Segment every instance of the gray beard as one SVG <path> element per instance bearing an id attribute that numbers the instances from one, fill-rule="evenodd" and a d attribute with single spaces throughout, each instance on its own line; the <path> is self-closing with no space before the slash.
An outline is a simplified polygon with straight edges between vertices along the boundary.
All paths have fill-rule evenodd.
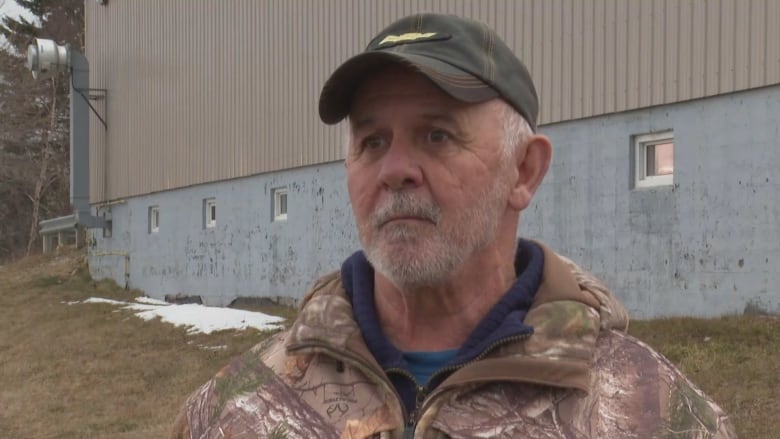
<path id="1" fill-rule="evenodd" d="M 432 202 L 418 199 L 408 192 L 397 192 L 392 194 L 388 201 L 371 215 L 369 227 L 377 232 L 372 243 L 365 243 L 364 233 L 359 234 L 367 258 L 376 271 L 380 273 L 401 290 L 417 290 L 446 283 L 468 258 L 495 240 L 506 203 L 509 189 L 499 177 L 479 196 L 471 207 L 457 212 L 448 224 L 442 224 L 440 208 Z M 416 225 L 403 223 L 383 225 L 388 219 L 400 215 L 410 215 L 427 219 L 436 226 L 433 232 L 424 232 Z"/>

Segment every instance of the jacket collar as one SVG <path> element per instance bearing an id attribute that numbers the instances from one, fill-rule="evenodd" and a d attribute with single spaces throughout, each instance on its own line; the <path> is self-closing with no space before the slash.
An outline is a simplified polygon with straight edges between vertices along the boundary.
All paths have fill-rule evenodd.
<path id="1" fill-rule="evenodd" d="M 588 390 L 590 364 L 599 332 L 608 329 L 626 330 L 628 323 L 626 311 L 601 282 L 569 260 L 555 253 L 540 243 L 536 243 L 545 257 L 539 287 L 524 323 L 534 328 L 534 334 L 523 342 L 509 345 L 495 351 L 488 358 L 463 368 L 452 374 L 441 386 L 481 382 L 490 379 L 504 379 Z M 287 345 L 288 349 L 327 347 L 330 351 L 340 352 L 355 359 L 379 374 L 382 369 L 367 346 L 359 326 L 353 316 L 353 310 L 339 272 L 334 272 L 319 280 L 302 301 L 299 315 L 292 327 Z"/>
<path id="2" fill-rule="evenodd" d="M 542 250 L 536 244 L 519 239 L 515 259 L 515 266 L 517 277 L 509 289 L 471 333 L 450 364 L 455 365 L 466 363 L 476 357 L 491 345 L 502 339 L 523 335 L 530 335 L 534 330 L 523 322 L 539 286 L 544 262 Z M 353 308 L 355 319 L 371 352 L 384 369 L 409 369 L 401 353 L 388 339 L 379 324 L 374 298 L 374 271 L 363 252 L 357 252 L 344 262 L 341 272 L 342 281 Z"/>

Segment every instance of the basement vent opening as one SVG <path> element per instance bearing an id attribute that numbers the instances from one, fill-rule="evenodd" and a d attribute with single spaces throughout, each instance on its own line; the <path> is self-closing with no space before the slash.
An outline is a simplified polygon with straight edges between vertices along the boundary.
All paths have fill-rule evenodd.
<path id="1" fill-rule="evenodd" d="M 273 191 L 274 204 L 273 202 L 273 210 L 274 214 L 273 219 L 275 221 L 287 221 L 288 197 L 287 188 L 278 188 Z"/>
<path id="2" fill-rule="evenodd" d="M 203 200 L 203 208 L 204 228 L 214 228 L 216 225 L 216 198 L 208 198 Z"/>
<path id="3" fill-rule="evenodd" d="M 160 213 L 159 206 L 149 206 L 148 220 L 149 228 L 149 233 L 158 233 L 160 225 Z"/>

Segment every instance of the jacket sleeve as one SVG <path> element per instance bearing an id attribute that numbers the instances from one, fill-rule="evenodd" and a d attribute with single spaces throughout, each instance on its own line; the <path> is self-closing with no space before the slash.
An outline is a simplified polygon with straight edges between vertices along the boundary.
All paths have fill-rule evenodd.
<path id="1" fill-rule="evenodd" d="M 606 437 L 624 428 L 638 433 L 636 437 L 657 437 L 681 439 L 736 439 L 737 435 L 729 417 L 715 402 L 694 384 L 671 362 L 642 342 L 626 334 L 612 331 L 599 339 L 593 380 L 595 385 L 588 398 L 592 398 L 601 415 L 600 419 L 616 420 L 616 426 L 606 422 L 601 426 Z"/>
<path id="2" fill-rule="evenodd" d="M 263 363 L 259 352 L 253 350 L 235 359 L 227 366 L 218 372 L 216 376 L 195 391 L 187 400 L 172 426 L 171 439 L 180 439 L 229 437 L 237 432 L 250 432 L 258 437 L 299 437 L 328 439 L 339 437 L 335 428 L 310 406 L 271 369 Z"/>

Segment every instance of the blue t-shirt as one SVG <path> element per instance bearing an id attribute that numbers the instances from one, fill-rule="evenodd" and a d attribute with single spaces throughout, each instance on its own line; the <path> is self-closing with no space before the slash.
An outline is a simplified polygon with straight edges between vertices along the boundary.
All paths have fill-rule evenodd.
<path id="1" fill-rule="evenodd" d="M 458 349 L 451 349 L 443 351 L 423 351 L 403 352 L 403 357 L 406 361 L 408 366 L 408 370 L 415 378 L 418 385 L 423 386 L 428 382 L 432 374 L 446 365 L 456 356 Z"/>

